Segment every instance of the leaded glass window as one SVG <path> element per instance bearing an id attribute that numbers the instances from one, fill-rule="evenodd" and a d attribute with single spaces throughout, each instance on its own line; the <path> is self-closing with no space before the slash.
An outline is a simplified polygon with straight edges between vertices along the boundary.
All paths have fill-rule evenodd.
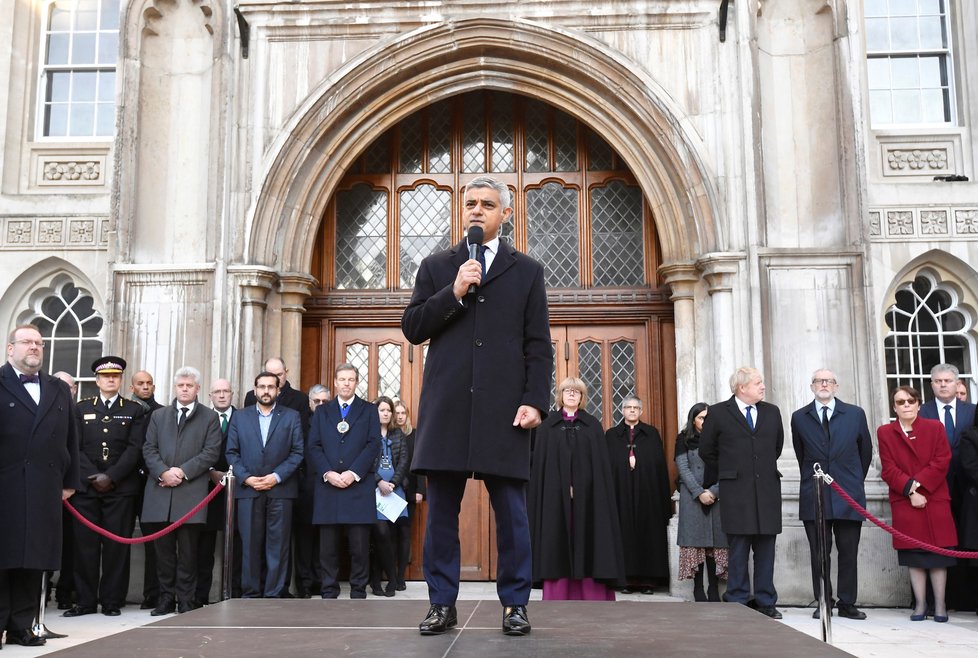
<path id="1" fill-rule="evenodd" d="M 362 343 L 353 343 L 346 346 L 344 361 L 352 365 L 358 370 L 359 376 L 356 391 L 356 395 L 364 399 L 369 399 L 369 364 L 370 348 L 368 344 Z"/>
<path id="2" fill-rule="evenodd" d="M 585 382 L 588 392 L 588 399 L 585 406 L 587 411 L 603 422 L 603 380 L 602 357 L 602 343 L 594 341 L 585 341 L 578 344 L 578 367 L 580 379 Z"/>
<path id="3" fill-rule="evenodd" d="M 372 189 L 368 184 L 359 184 L 348 190 L 337 193 L 336 287 L 340 289 L 383 289 L 386 285 L 387 223 L 388 196 L 385 191 Z"/>
<path id="4" fill-rule="evenodd" d="M 385 395 L 394 399 L 400 398 L 401 392 L 401 346 L 397 344 L 380 344 L 378 348 L 378 391 L 380 395 Z"/>
<path id="5" fill-rule="evenodd" d="M 576 190 L 562 187 L 559 183 L 547 183 L 540 189 L 527 191 L 527 239 L 528 253 L 543 264 L 548 287 L 575 287 L 580 285 L 579 222 L 578 194 Z"/>
<path id="6" fill-rule="evenodd" d="M 491 156 L 493 172 L 506 173 L 515 171 L 514 120 L 514 96 L 507 94 L 496 94 L 491 97 L 492 103 L 492 114 L 491 137 L 492 151 Z"/>
<path id="7" fill-rule="evenodd" d="M 621 287 L 643 285 L 645 277 L 645 263 L 643 233 L 643 207 L 641 190 L 636 186 L 628 186 L 619 181 L 613 181 L 603 188 L 596 188 L 591 191 L 593 274 L 595 286 Z"/>
<path id="8" fill-rule="evenodd" d="M 119 0 L 56 0 L 47 4 L 44 28 L 40 91 L 39 134 L 44 137 L 77 138 L 111 137 L 114 133 L 115 115 L 115 85 L 118 56 Z"/>
<path id="9" fill-rule="evenodd" d="M 78 385 L 80 399 L 95 395 L 97 390 L 91 370 L 91 364 L 102 355 L 103 346 L 100 334 L 103 327 L 103 316 L 95 309 L 93 297 L 75 286 L 68 277 L 61 277 L 55 284 L 48 295 L 42 298 L 32 311 L 21 315 L 20 323 L 36 324 L 45 342 L 43 370 L 49 373 L 63 371 L 72 375 Z"/>
<path id="10" fill-rule="evenodd" d="M 623 418 L 621 410 L 622 404 L 626 398 L 637 390 L 637 385 L 635 367 L 636 359 L 635 346 L 633 342 L 625 340 L 620 340 L 611 343 L 611 373 L 612 395 L 611 405 L 613 410 L 613 416 L 610 425 L 617 425 Z"/>
<path id="11" fill-rule="evenodd" d="M 900 286 L 895 295 L 896 303 L 885 312 L 885 321 L 889 331 L 883 340 L 888 390 L 899 385 L 909 385 L 920 391 L 926 401 L 931 398 L 930 371 L 932 367 L 941 363 L 948 363 L 958 367 L 962 377 L 973 383 L 975 368 L 974 336 L 971 332 L 975 322 L 972 311 L 959 303 L 959 295 L 954 287 L 939 282 L 933 273 L 925 271 L 917 275 L 913 281 Z"/>
<path id="12" fill-rule="evenodd" d="M 468 173 L 481 173 L 486 171 L 485 165 L 486 157 L 485 149 L 486 143 L 486 130 L 484 104 L 479 98 L 479 102 L 474 102 L 466 105 L 463 115 L 464 125 L 462 140 L 462 158 L 463 162 L 462 171 Z"/>
<path id="13" fill-rule="evenodd" d="M 423 185 L 415 189 L 400 192 L 400 287 L 406 289 L 413 288 L 420 263 L 427 255 L 448 248 L 450 244 L 451 210 L 451 192 L 436 189 L 433 185 Z"/>

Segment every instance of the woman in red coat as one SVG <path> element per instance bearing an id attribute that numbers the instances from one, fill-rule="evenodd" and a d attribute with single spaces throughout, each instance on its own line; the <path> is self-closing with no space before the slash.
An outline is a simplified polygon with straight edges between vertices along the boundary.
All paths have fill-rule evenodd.
<path id="1" fill-rule="evenodd" d="M 943 425 L 938 421 L 919 418 L 920 394 L 910 386 L 899 386 L 890 393 L 890 401 L 897 417 L 896 421 L 878 428 L 877 433 L 882 471 L 881 476 L 888 486 L 894 528 L 929 545 L 952 548 L 958 542 L 950 507 L 950 498 L 946 480 L 951 453 Z M 926 582 L 929 575 L 934 595 L 934 622 L 948 622 L 945 600 L 946 568 L 955 564 L 955 559 L 916 548 L 909 542 L 894 537 L 893 544 L 898 551 L 899 564 L 910 568 L 911 583 L 916 605 L 910 620 L 919 622 L 925 619 Z"/>

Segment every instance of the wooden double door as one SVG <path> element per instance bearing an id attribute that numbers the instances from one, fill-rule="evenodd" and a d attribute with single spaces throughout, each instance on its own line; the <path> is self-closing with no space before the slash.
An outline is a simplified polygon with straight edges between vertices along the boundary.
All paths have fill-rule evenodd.
<path id="1" fill-rule="evenodd" d="M 634 393 L 645 401 L 644 420 L 663 430 L 663 437 L 676 435 L 676 422 L 673 414 L 663 412 L 675 408 L 675 366 L 672 318 L 651 318 L 633 322 L 553 325 L 552 330 L 555 369 L 552 379 L 552 385 L 569 376 L 580 377 L 590 390 L 586 410 L 601 419 L 605 429 L 621 421 L 620 408 L 624 397 Z M 323 319 L 314 323 L 307 322 L 303 330 L 303 387 L 307 388 L 318 381 L 331 386 L 333 368 L 342 361 L 354 364 L 362 374 L 357 394 L 370 401 L 382 394 L 404 400 L 416 422 L 427 345 L 413 346 L 405 339 L 398 325 L 366 326 L 359 323 Z M 495 530 L 488 494 L 480 482 L 469 480 L 460 517 L 462 580 L 490 580 L 494 578 L 496 561 Z M 427 506 L 418 504 L 413 526 L 412 562 L 408 574 L 409 579 L 422 579 L 421 560 Z"/>

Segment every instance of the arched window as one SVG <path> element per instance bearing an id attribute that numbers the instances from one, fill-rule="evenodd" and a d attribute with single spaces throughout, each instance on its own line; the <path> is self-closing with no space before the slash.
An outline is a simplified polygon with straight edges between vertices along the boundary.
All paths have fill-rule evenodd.
<path id="1" fill-rule="evenodd" d="M 92 362 L 102 356 L 103 345 L 99 334 L 103 326 L 103 318 L 95 308 L 92 296 L 77 288 L 72 280 L 65 275 L 57 278 L 50 289 L 42 293 L 32 305 L 32 309 L 20 315 L 20 323 L 29 323 L 37 325 L 45 341 L 45 360 L 43 371 L 50 373 L 64 371 L 72 375 L 78 384 L 79 399 L 96 395 L 97 391 L 90 366 Z"/>
<path id="2" fill-rule="evenodd" d="M 969 382 L 969 390 L 974 393 L 975 353 L 975 339 L 971 332 L 975 322 L 973 312 L 959 303 L 960 295 L 953 286 L 940 282 L 932 272 L 926 270 L 919 273 L 912 282 L 905 283 L 896 291 L 896 303 L 886 311 L 885 318 L 889 331 L 884 340 L 884 348 L 888 389 L 900 385 L 909 385 L 920 391 L 926 401 L 931 398 L 930 369 L 937 364 L 948 363 L 958 367 L 962 378 Z"/>
<path id="3" fill-rule="evenodd" d="M 111 137 L 114 133 L 114 106 L 120 11 L 119 0 L 56 0 L 47 5 L 42 44 L 40 98 L 38 132 L 41 137 L 73 138 L 90 138 Z"/>

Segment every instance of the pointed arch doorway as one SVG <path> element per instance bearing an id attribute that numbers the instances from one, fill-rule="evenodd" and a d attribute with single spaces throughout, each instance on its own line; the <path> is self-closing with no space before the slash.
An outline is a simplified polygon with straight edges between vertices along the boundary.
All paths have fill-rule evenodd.
<path id="1" fill-rule="evenodd" d="M 645 420 L 657 426 L 667 438 L 676 434 L 676 390 L 673 306 L 655 274 L 661 260 L 653 215 L 630 170 L 605 140 L 559 108 L 518 94 L 479 90 L 444 99 L 409 115 L 363 150 L 341 180 L 327 206 L 313 247 L 312 273 L 322 284 L 306 302 L 302 331 L 303 389 L 320 382 L 331 386 L 333 368 L 346 360 L 361 369 L 360 395 L 371 400 L 382 394 L 403 399 L 416 414 L 426 346 L 411 346 L 399 331 L 400 316 L 409 300 L 417 268 L 423 256 L 453 244 L 462 237 L 460 189 L 474 176 L 488 172 L 512 188 L 516 221 L 504 225 L 502 237 L 546 265 L 555 361 L 554 383 L 569 375 L 583 378 L 590 390 L 588 409 L 609 426 L 620 421 L 619 405 L 625 396 L 636 392 L 646 403 Z M 490 580 L 495 576 L 495 537 L 489 500 L 480 484 L 471 481 L 460 520 L 463 580 Z M 425 511 L 423 503 L 414 524 L 413 562 L 408 577 L 421 578 L 420 559 Z"/>

